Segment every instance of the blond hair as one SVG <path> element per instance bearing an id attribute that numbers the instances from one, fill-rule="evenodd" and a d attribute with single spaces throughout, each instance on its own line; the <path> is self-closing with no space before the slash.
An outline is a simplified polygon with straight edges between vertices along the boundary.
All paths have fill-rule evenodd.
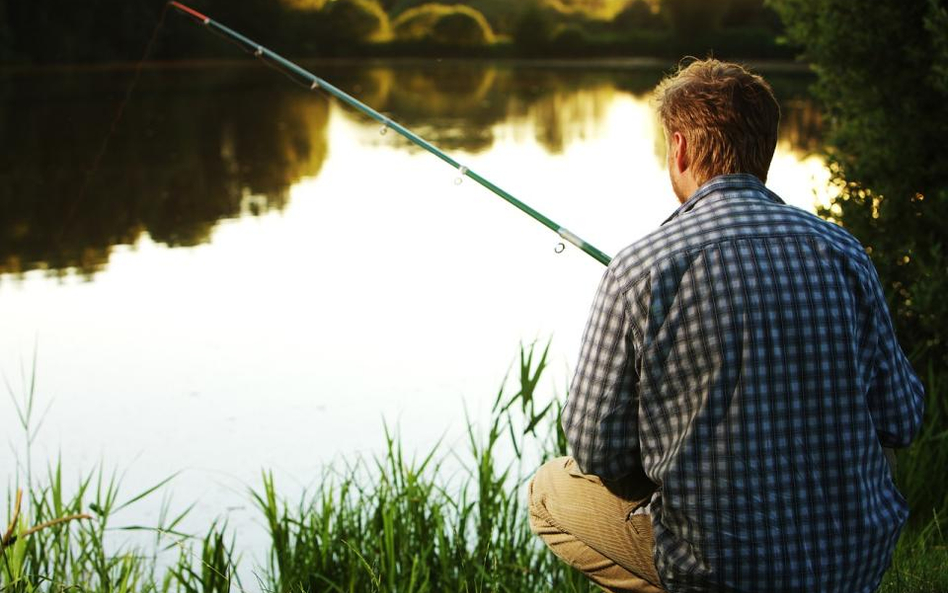
<path id="1" fill-rule="evenodd" d="M 765 182 L 776 145 L 780 110 L 769 84 L 761 77 L 736 64 L 707 59 L 692 62 L 661 82 L 655 90 L 655 98 L 660 118 L 667 134 L 680 133 L 687 139 L 687 154 L 699 185 L 718 175 L 736 173 L 750 173 Z"/>

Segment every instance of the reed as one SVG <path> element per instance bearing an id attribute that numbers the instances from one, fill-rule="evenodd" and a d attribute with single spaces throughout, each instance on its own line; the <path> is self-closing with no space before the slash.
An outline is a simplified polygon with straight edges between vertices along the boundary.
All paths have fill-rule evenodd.
<path id="1" fill-rule="evenodd" d="M 911 513 L 909 523 L 902 535 L 894 555 L 892 568 L 887 572 L 879 593 L 940 593 L 948 591 L 948 474 L 945 470 L 948 465 L 948 371 L 936 369 L 930 364 L 925 375 L 926 411 L 921 431 L 910 448 L 899 452 L 896 473 L 896 483 L 908 501 Z"/>
<path id="2" fill-rule="evenodd" d="M 168 490 L 174 475 L 131 497 L 123 497 L 119 475 L 98 466 L 67 492 L 59 460 L 47 467 L 45 474 L 27 484 L 25 500 L 17 503 L 16 487 L 9 490 L 7 513 L 11 527 L 0 534 L 0 591 L 19 593 L 81 591 L 109 593 L 142 592 L 219 593 L 250 590 L 278 593 L 352 592 L 419 593 L 440 591 L 479 592 L 595 592 L 585 578 L 552 556 L 528 530 L 524 487 L 531 471 L 545 458 L 565 452 L 565 441 L 558 422 L 559 402 L 537 397 L 537 389 L 547 361 L 548 343 L 543 350 L 532 345 L 521 349 L 515 394 L 498 389 L 486 427 L 468 421 L 466 451 L 458 453 L 440 444 L 420 455 L 409 455 L 398 433 L 385 428 L 383 454 L 326 468 L 320 486 L 291 501 L 282 498 L 272 473 L 264 473 L 260 487 L 249 494 L 262 516 L 270 537 L 269 549 L 252 588 L 238 581 L 237 538 L 222 521 L 213 521 L 202 537 L 179 531 L 191 507 L 173 513 L 166 497 L 155 526 L 120 525 L 124 512 Z M 948 540 L 945 536 L 945 511 L 935 503 L 944 497 L 945 438 L 942 382 L 929 374 L 929 420 L 916 445 L 900 457 L 899 482 L 911 502 L 915 518 L 903 534 L 880 591 L 884 593 L 930 593 L 948 591 Z M 28 438 L 34 434 L 40 419 L 32 413 L 36 373 L 19 404 Z M 128 543 L 133 532 L 153 537 L 149 543 Z"/>
<path id="3" fill-rule="evenodd" d="M 527 526 L 522 465 L 530 441 L 552 451 L 557 439 L 535 434 L 538 425 L 558 410 L 553 403 L 540 407 L 533 396 L 546 363 L 548 347 L 540 353 L 532 346 L 522 351 L 520 361 L 520 390 L 510 396 L 499 390 L 494 401 L 491 420 L 483 435 L 469 421 L 467 467 L 452 479 L 444 464 L 452 458 L 437 446 L 418 458 L 407 456 L 400 439 L 386 428 L 384 453 L 370 462 L 356 462 L 338 474 L 330 474 L 316 491 L 293 503 L 279 500 L 272 475 L 264 474 L 263 487 L 252 495 L 265 517 L 273 543 L 264 578 L 267 591 L 362 591 L 422 593 L 432 591 L 592 591 L 585 578 L 557 560 L 543 548 Z"/>
<path id="4" fill-rule="evenodd" d="M 236 565 L 232 542 L 224 543 L 224 526 L 213 523 L 203 539 L 176 531 L 191 507 L 172 515 L 168 498 L 163 501 L 156 526 L 116 525 L 128 512 L 165 489 L 175 476 L 166 477 L 145 490 L 126 498 L 122 491 L 120 474 L 101 465 L 82 476 L 71 489 L 64 484 L 62 464 L 58 459 L 47 466 L 44 475 L 37 477 L 32 468 L 31 447 L 46 413 L 37 414 L 36 352 L 30 373 L 23 373 L 24 387 L 18 392 L 5 382 L 8 394 L 13 401 L 24 436 L 25 458 L 16 461 L 24 480 L 21 484 L 19 474 L 11 477 L 7 498 L 5 530 L 0 533 L 0 591 L 13 593 L 62 592 L 73 590 L 94 593 L 160 592 L 197 592 L 218 593 L 229 590 Z M 129 536 L 134 532 L 155 535 L 151 545 L 131 543 Z M 171 559 L 159 564 L 159 555 L 173 554 Z"/>

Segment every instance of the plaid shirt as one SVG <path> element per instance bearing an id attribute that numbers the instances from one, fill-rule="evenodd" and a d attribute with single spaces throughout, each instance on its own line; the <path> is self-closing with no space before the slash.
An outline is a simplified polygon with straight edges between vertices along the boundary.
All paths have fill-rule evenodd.
<path id="1" fill-rule="evenodd" d="M 668 591 L 873 591 L 879 583 L 909 511 L 893 482 L 882 447 L 907 447 L 921 424 L 924 390 L 896 340 L 878 277 L 862 246 L 847 231 L 785 203 L 751 175 L 729 175 L 707 182 L 656 231 L 622 251 L 608 266 L 594 301 L 562 422 L 574 457 L 582 470 L 612 480 L 643 471 L 658 487 L 648 506 L 654 527 L 656 567 Z"/>

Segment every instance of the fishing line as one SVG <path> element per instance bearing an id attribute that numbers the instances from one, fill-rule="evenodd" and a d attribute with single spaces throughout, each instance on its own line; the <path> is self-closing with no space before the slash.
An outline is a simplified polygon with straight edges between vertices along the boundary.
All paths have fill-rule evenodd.
<path id="1" fill-rule="evenodd" d="M 611 257 L 560 225 L 445 153 L 410 130 L 289 60 L 232 29 L 177 1 L 171 0 L 168 5 L 196 20 L 211 31 L 229 40 L 294 81 L 311 90 L 321 90 L 383 125 L 379 132 L 384 136 L 391 129 L 417 146 L 429 152 L 454 168 L 458 174 L 455 183 L 468 177 L 514 206 L 559 235 L 562 240 L 574 245 L 604 265 L 608 265 Z M 557 244 L 557 253 L 562 251 Z"/>

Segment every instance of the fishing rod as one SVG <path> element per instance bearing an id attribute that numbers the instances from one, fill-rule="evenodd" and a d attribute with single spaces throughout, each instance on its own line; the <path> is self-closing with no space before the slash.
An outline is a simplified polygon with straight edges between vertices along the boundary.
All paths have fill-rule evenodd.
<path id="1" fill-rule="evenodd" d="M 519 209 L 559 235 L 562 239 L 574 245 L 604 265 L 609 265 L 611 257 L 544 215 L 477 173 L 462 164 L 413 132 L 296 64 L 228 27 L 179 2 L 172 0 L 168 4 L 183 13 L 195 19 L 205 26 L 233 41 L 244 49 L 286 73 L 291 74 L 306 82 L 311 90 L 322 90 L 339 100 L 382 124 L 382 131 L 391 129 L 414 144 L 439 158 L 457 170 L 461 178 L 468 177 Z"/>

